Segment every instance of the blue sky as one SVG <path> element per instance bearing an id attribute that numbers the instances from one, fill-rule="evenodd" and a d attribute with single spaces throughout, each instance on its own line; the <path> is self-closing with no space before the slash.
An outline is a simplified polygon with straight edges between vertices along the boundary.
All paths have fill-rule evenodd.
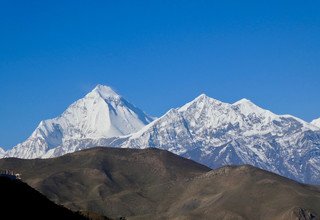
<path id="1" fill-rule="evenodd" d="M 0 5 L 0 146 L 7 148 L 11 147 L 27 138 L 41 120 L 59 115 L 69 104 L 85 95 L 98 83 L 112 86 L 131 102 L 151 115 L 160 116 L 170 108 L 182 105 L 202 93 L 226 102 L 232 102 L 245 97 L 259 105 L 279 114 L 288 113 L 309 121 L 320 116 L 320 1 L 200 1 L 173 1 L 25 1 L 3 0 Z"/>

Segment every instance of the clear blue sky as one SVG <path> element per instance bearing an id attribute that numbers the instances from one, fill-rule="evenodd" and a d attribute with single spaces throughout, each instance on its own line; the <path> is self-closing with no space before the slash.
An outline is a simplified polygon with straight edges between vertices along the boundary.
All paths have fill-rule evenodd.
<path id="1" fill-rule="evenodd" d="M 110 85 L 130 101 L 151 115 L 159 116 L 172 107 L 178 107 L 202 93 L 226 102 L 232 102 L 245 97 L 259 105 L 276 113 L 289 113 L 309 121 L 320 116 L 320 1 L 272 1 L 213 1 L 190 0 L 146 1 L 31 1 L 1 0 L 0 8 L 0 146 L 8 148 L 27 138 L 42 119 L 52 118 L 60 114 L 69 104 L 85 95 L 98 83 Z"/>

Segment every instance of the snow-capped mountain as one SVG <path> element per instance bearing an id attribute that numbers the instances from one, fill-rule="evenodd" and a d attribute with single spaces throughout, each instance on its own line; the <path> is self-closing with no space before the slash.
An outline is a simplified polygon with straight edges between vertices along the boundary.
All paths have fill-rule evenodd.
<path id="1" fill-rule="evenodd" d="M 214 168 L 229 164 L 249 164 L 267 170 L 304 182 L 320 184 L 320 129 L 298 118 L 288 115 L 278 115 L 257 106 L 248 100 L 243 99 L 233 104 L 224 103 L 206 96 L 202 95 L 191 102 L 177 109 L 172 109 L 160 118 L 154 121 L 131 136 L 116 140 L 111 144 L 116 147 L 142 148 L 153 147 L 165 149 Z"/>
<path id="2" fill-rule="evenodd" d="M 314 120 L 310 123 L 320 128 L 320 118 Z"/>
<path id="3" fill-rule="evenodd" d="M 102 141 L 104 144 L 116 137 L 130 134 L 139 130 L 147 124 L 151 122 L 152 118 L 148 116 L 142 111 L 131 104 L 110 88 L 106 86 L 98 85 L 89 93 L 83 98 L 75 102 L 59 117 L 52 119 L 41 121 L 39 125 L 29 138 L 24 142 L 16 146 L 5 154 L 6 157 L 32 158 L 41 157 L 51 149 L 58 147 L 64 148 L 62 154 L 85 148 L 96 146 Z"/>

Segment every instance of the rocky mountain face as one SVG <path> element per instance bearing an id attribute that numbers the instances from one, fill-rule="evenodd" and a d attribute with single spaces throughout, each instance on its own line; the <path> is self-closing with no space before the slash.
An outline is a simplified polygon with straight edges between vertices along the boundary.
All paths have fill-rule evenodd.
<path id="1" fill-rule="evenodd" d="M 72 152 L 76 150 L 92 147 L 99 143 L 99 139 L 111 139 L 116 137 L 130 134 L 139 130 L 147 124 L 151 122 L 152 118 L 148 116 L 142 111 L 127 101 L 107 86 L 98 85 L 94 90 L 89 93 L 83 98 L 75 102 L 65 110 L 62 115 L 56 118 L 42 121 L 29 138 L 24 142 L 16 146 L 11 150 L 5 153 L 5 157 L 34 158 L 41 157 L 50 150 L 59 146 L 65 149 L 61 154 Z"/>
<path id="2" fill-rule="evenodd" d="M 0 159 L 0 168 L 13 170 L 21 174 L 22 180 L 41 192 L 54 202 L 61 204 L 75 211 L 84 210 L 117 219 L 178 219 L 253 219 L 270 220 L 319 219 L 320 209 L 320 191 L 319 187 L 302 184 L 263 170 L 249 166 L 228 166 L 213 170 L 195 162 L 176 155 L 167 151 L 156 149 L 126 149 L 101 147 L 84 150 L 55 158 L 45 159 L 26 159 L 8 158 Z"/>
<path id="3" fill-rule="evenodd" d="M 39 126 L 27 140 L 5 153 L 4 157 L 35 158 L 39 157 L 46 158 L 55 157 L 76 151 L 96 146 L 108 146 L 124 148 L 155 148 L 164 149 L 206 165 L 212 168 L 216 168 L 226 165 L 232 165 L 249 164 L 306 183 L 320 184 L 320 128 L 315 125 L 289 115 L 278 115 L 259 107 L 247 99 L 243 99 L 233 104 L 225 103 L 209 97 L 203 94 L 180 108 L 172 109 L 160 118 L 154 120 L 128 102 L 109 87 L 99 85 L 91 92 L 83 98 L 73 104 L 59 117 L 41 122 Z"/>

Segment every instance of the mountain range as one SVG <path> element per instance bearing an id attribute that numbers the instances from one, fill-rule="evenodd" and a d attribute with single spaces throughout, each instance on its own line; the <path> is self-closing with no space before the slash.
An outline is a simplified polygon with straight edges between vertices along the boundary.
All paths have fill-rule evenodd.
<path id="1" fill-rule="evenodd" d="M 222 102 L 202 94 L 197 98 L 181 107 L 170 110 L 160 118 L 151 117 L 138 108 L 131 104 L 109 87 L 98 85 L 95 89 L 81 99 L 72 104 L 61 116 L 53 119 L 42 121 L 29 138 L 24 142 L 19 144 L 9 151 L 0 153 L 4 157 L 35 158 L 47 158 L 59 156 L 76 151 L 97 146 L 108 146 L 122 148 L 155 148 L 164 149 L 193 160 L 213 168 L 217 168 L 227 165 L 235 165 L 248 164 L 305 183 L 320 184 L 320 133 L 319 120 L 309 123 L 290 115 L 277 115 L 256 105 L 245 98 L 232 104 Z"/>
<path id="2" fill-rule="evenodd" d="M 29 159 L 7 158 L 0 159 L 0 167 L 18 172 L 24 181 L 54 202 L 62 205 L 74 211 L 84 210 L 87 212 L 109 217 L 113 219 L 174 219 L 178 220 L 197 219 L 226 219 L 249 220 L 253 219 L 270 220 L 312 220 L 319 219 L 320 211 L 320 188 L 316 186 L 306 185 L 248 165 L 236 166 L 227 166 L 214 170 L 207 167 L 164 150 L 151 148 L 145 149 L 127 149 L 100 147 L 80 151 L 49 159 Z M 40 208 L 34 204 L 33 209 Z M 0 189 L 3 189 L 0 181 Z"/>

